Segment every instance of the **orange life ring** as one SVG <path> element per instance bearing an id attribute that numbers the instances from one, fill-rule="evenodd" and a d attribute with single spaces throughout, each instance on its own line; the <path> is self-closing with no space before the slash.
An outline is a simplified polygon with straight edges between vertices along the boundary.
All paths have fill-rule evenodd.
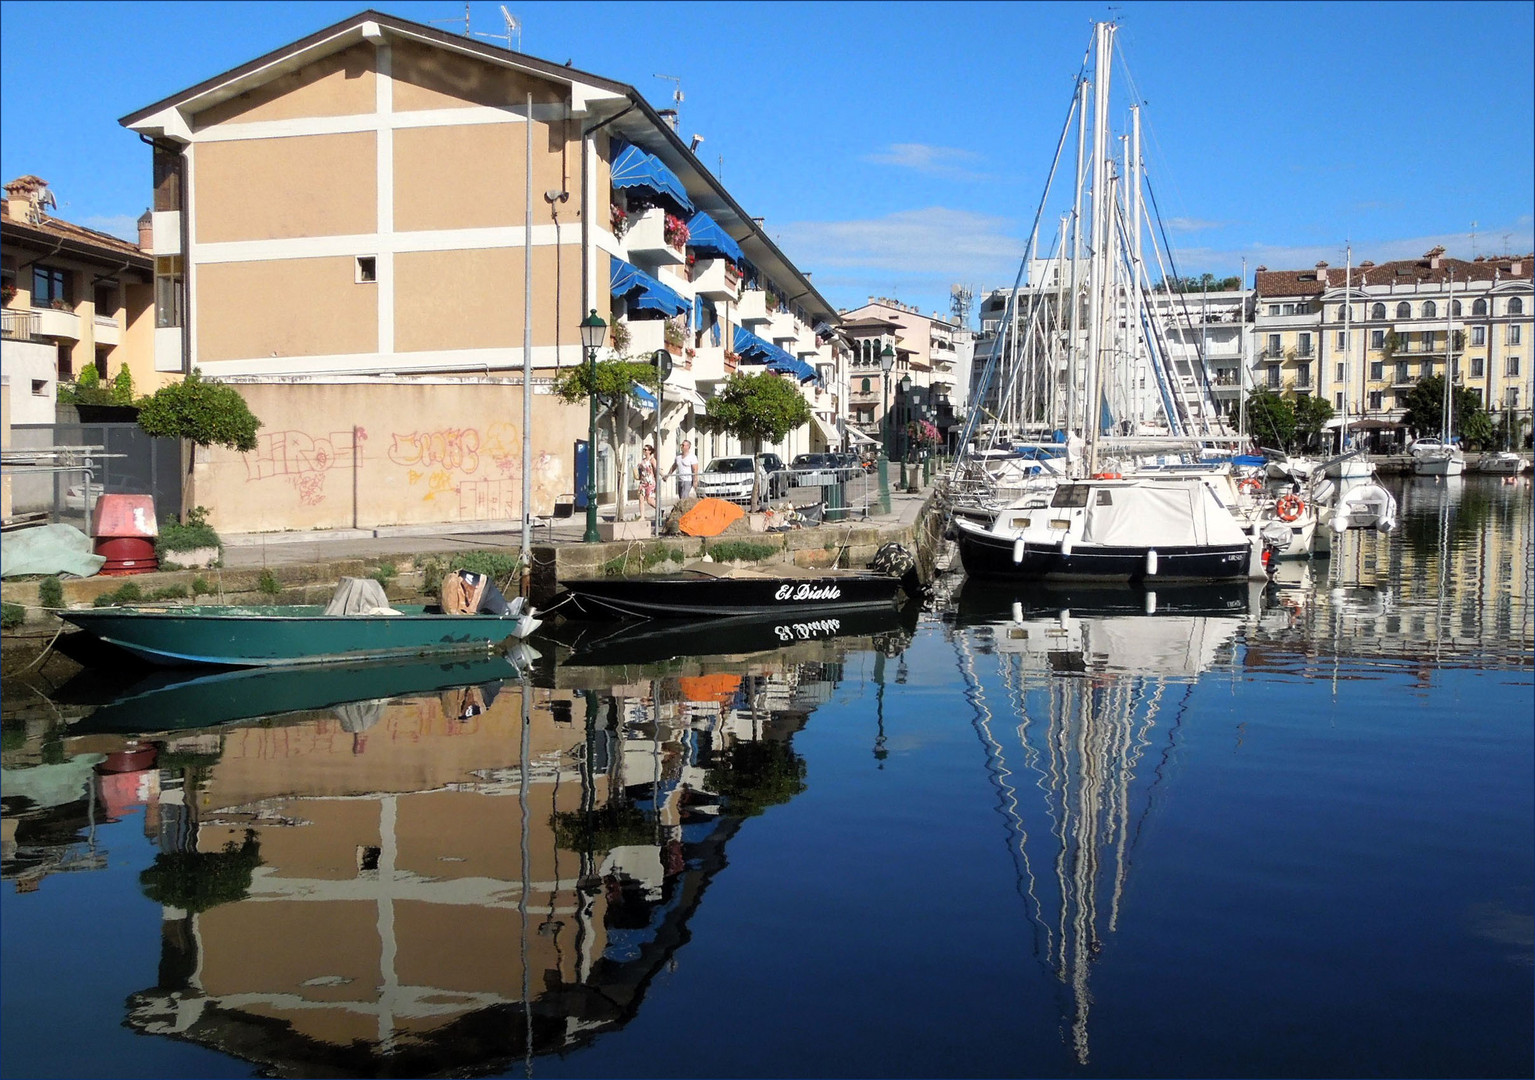
<path id="1" fill-rule="evenodd" d="M 1100 472 L 1092 475 L 1092 479 L 1099 480 L 1118 480 L 1123 479 L 1122 474 L 1115 472 Z"/>
<path id="2" fill-rule="evenodd" d="M 1258 494 L 1263 491 L 1264 485 L 1262 481 L 1255 477 L 1247 477 L 1240 480 L 1237 486 L 1240 491 L 1252 494 Z"/>
<path id="3" fill-rule="evenodd" d="M 1275 512 L 1278 520 L 1288 523 L 1293 522 L 1299 518 L 1304 510 L 1304 502 L 1298 495 L 1288 494 L 1278 499 L 1275 505 Z"/>

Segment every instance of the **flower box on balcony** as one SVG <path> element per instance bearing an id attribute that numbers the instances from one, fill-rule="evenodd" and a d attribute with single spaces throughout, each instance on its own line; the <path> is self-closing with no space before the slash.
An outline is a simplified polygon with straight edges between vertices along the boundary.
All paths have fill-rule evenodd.
<path id="1" fill-rule="evenodd" d="M 667 218 L 671 216 L 661 208 L 651 207 L 636 215 L 632 210 L 629 215 L 629 227 L 625 237 L 627 248 L 630 255 L 657 264 L 680 265 L 686 260 L 684 242 L 676 244 L 667 239 Z"/>
<path id="2" fill-rule="evenodd" d="M 728 259 L 720 259 L 698 260 L 692 268 L 692 280 L 697 294 L 715 301 L 738 301 L 740 297 L 740 277 Z"/>

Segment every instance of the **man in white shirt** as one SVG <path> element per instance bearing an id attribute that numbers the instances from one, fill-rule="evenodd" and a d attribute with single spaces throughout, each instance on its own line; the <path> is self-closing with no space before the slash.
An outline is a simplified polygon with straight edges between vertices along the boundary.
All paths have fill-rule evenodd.
<path id="1" fill-rule="evenodd" d="M 696 492 L 700 466 L 698 459 L 692 452 L 692 444 L 685 439 L 681 444 L 673 466 L 667 476 L 677 475 L 678 479 L 679 498 L 692 498 Z"/>

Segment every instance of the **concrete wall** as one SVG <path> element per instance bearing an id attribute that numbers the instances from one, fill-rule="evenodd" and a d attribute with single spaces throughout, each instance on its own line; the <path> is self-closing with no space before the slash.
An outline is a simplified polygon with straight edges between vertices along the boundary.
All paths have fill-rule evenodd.
<path id="1" fill-rule="evenodd" d="M 508 381 L 430 380 L 415 382 L 249 383 L 236 386 L 262 423 L 257 450 L 246 455 L 218 447 L 197 452 L 188 504 L 209 507 L 211 523 L 222 532 L 257 532 L 522 519 L 522 387 Z M 558 496 L 574 492 L 574 442 L 587 436 L 585 405 L 570 406 L 545 393 L 535 396 L 533 438 L 533 507 L 536 515 L 549 515 Z"/>

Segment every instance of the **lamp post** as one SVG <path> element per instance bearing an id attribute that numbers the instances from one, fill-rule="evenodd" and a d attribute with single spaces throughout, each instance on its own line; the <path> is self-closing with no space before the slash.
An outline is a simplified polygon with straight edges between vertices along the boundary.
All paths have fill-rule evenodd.
<path id="1" fill-rule="evenodd" d="M 877 467 L 882 511 L 888 514 L 890 510 L 889 491 L 889 454 L 890 450 L 889 381 L 896 357 L 893 349 L 888 342 L 878 356 L 882 373 L 881 384 L 883 402 L 881 418 L 882 437 Z"/>
<path id="2" fill-rule="evenodd" d="M 917 490 L 915 463 L 911 460 L 914 452 L 914 441 L 911 437 L 912 410 L 911 395 L 913 380 L 908 372 L 900 381 L 901 418 L 904 432 L 902 447 L 902 481 L 904 490 L 910 494 Z"/>
<path id="3" fill-rule="evenodd" d="M 589 398 L 589 426 L 586 521 L 586 527 L 582 542 L 593 543 L 600 541 L 597 524 L 596 483 L 596 432 L 597 418 L 596 365 L 597 353 L 604 343 L 607 331 L 607 324 L 592 308 L 589 314 L 579 325 L 582 344 L 586 354 Z"/>

